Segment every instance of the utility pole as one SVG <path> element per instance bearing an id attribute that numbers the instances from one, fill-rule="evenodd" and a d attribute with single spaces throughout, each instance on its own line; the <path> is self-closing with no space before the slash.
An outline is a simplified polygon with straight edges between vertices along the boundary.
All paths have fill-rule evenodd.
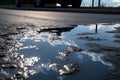
<path id="1" fill-rule="evenodd" d="M 94 7 L 94 0 L 92 0 L 92 7 Z"/>
<path id="2" fill-rule="evenodd" d="M 98 7 L 102 6 L 101 5 L 101 0 L 98 0 Z"/>

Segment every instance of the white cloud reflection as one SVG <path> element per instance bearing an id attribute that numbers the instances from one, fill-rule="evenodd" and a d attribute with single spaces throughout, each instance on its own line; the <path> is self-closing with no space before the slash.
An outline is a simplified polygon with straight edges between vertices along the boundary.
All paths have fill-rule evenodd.
<path id="1" fill-rule="evenodd" d="M 93 31 L 91 30 L 96 30 L 96 25 L 97 27 L 97 29 L 98 31 L 103 30 L 103 31 L 106 30 L 114 30 L 116 28 L 114 27 L 119 27 L 120 25 L 120 24 L 112 24 L 102 23 L 98 23 L 100 24 L 95 24 L 85 25 L 87 26 L 84 26 L 88 28 L 85 30 Z M 81 27 L 81 25 L 78 25 L 78 27 Z"/>
<path id="2" fill-rule="evenodd" d="M 19 48 L 19 50 L 28 49 L 34 49 L 32 48 L 39 49 L 37 48 L 39 47 L 30 45 L 28 46 L 24 46 Z"/>
<path id="3" fill-rule="evenodd" d="M 46 63 L 42 63 L 38 65 L 34 66 L 34 70 L 36 70 L 38 74 L 38 72 L 40 72 L 46 75 L 47 75 L 50 70 L 57 72 L 58 72 L 58 68 L 56 67 L 52 67 L 48 66 L 50 65 L 50 62 Z"/>
<path id="4" fill-rule="evenodd" d="M 43 32 L 39 34 L 35 31 L 29 30 L 29 31 L 24 33 L 24 36 L 22 36 L 21 41 L 23 41 L 23 42 L 28 39 L 30 40 L 34 40 L 36 42 L 48 42 L 51 46 L 62 45 L 68 45 L 69 46 L 74 45 L 72 46 L 77 46 L 74 42 L 70 40 L 63 36 L 59 36 L 59 37 L 55 34 L 51 34 L 48 32 Z M 33 34 L 32 35 L 32 33 L 33 33 Z M 61 40 L 61 38 L 62 38 L 62 39 Z"/>
<path id="5" fill-rule="evenodd" d="M 102 57 L 105 55 L 101 54 L 98 54 L 93 52 L 85 51 L 80 52 L 84 54 L 85 54 L 91 57 L 91 60 L 97 62 L 95 61 L 100 61 L 101 63 L 110 67 L 114 66 L 111 64 L 113 63 L 109 63 L 103 60 Z M 84 60 L 84 57 L 80 54 L 78 54 L 78 58 L 81 58 L 79 59 Z"/>

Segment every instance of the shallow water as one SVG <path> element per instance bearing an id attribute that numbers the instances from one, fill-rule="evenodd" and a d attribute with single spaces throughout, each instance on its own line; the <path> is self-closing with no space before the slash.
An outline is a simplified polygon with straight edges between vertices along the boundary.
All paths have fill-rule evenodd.
<path id="1" fill-rule="evenodd" d="M 102 56 L 104 56 L 104 53 L 99 54 L 101 53 L 90 52 L 89 49 L 90 47 L 87 46 L 86 43 L 97 43 L 103 45 L 109 46 L 120 47 L 120 43 L 118 43 L 114 42 L 115 39 L 114 34 L 105 32 L 108 31 L 114 30 L 114 27 L 120 27 L 120 24 L 109 24 L 101 23 L 99 24 L 79 25 L 68 28 L 53 28 L 47 29 L 49 28 L 43 29 L 38 29 L 40 28 L 26 30 L 22 33 L 16 36 L 18 43 L 17 47 L 19 47 L 17 51 L 16 49 L 16 53 L 20 54 L 21 56 L 25 58 L 24 63 L 21 62 L 21 66 L 24 68 L 28 68 L 22 71 L 24 72 L 23 77 L 26 80 L 102 80 L 110 73 L 114 70 L 114 65 L 103 60 L 102 61 Z M 80 67 L 79 71 L 69 75 L 60 75 L 59 70 L 63 68 L 64 64 L 65 65 L 69 63 L 76 63 Z M 74 46 L 78 48 L 82 49 L 82 51 L 73 51 L 67 56 L 63 56 L 59 54 L 59 51 L 68 51 L 68 47 L 70 46 Z M 92 40 L 80 39 L 80 37 L 84 37 L 87 36 L 96 38 L 100 38 L 102 40 Z M 52 63 L 56 63 L 60 65 L 56 67 L 50 67 L 48 66 Z"/>

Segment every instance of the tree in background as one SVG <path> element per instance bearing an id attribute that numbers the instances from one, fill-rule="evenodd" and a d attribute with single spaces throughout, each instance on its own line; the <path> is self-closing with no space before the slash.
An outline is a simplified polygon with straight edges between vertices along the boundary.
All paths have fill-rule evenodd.
<path id="1" fill-rule="evenodd" d="M 101 5 L 101 0 L 98 0 L 98 7 L 102 6 Z"/>
<path id="2" fill-rule="evenodd" d="M 92 7 L 94 7 L 94 0 L 92 0 Z"/>

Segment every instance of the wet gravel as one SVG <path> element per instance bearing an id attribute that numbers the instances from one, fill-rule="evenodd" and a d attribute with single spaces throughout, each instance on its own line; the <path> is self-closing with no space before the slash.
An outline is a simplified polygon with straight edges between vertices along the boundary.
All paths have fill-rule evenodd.
<path id="1" fill-rule="evenodd" d="M 99 41 L 103 39 L 91 37 L 87 36 L 84 37 L 79 37 L 79 39 L 81 39 L 91 41 Z"/>
<path id="2" fill-rule="evenodd" d="M 102 58 L 104 61 L 109 62 L 113 64 L 115 68 L 115 71 L 114 72 L 109 74 L 105 79 L 106 80 L 119 80 L 120 78 L 120 55 L 119 51 L 120 53 L 120 48 L 118 47 L 106 46 L 95 43 L 87 43 L 87 46 L 91 48 L 89 51 L 95 52 L 100 54 L 106 52 L 107 52 Z"/>
<path id="3" fill-rule="evenodd" d="M 18 43 L 16 39 L 15 38 L 16 35 L 22 32 L 20 31 L 27 28 L 23 26 L 26 26 L 27 24 L 20 25 L 7 23 L 1 22 L 0 23 L 0 80 L 19 80 L 17 79 L 22 80 L 20 79 L 25 77 L 22 75 L 26 72 L 25 71 L 29 72 L 30 71 L 26 69 L 24 72 L 25 67 L 22 67 L 25 66 L 26 65 L 22 63 L 24 63 L 25 58 L 26 60 L 28 59 L 23 57 L 25 56 L 20 55 L 14 51 L 18 48 L 17 43 Z M 5 70 L 10 69 L 14 71 L 12 72 L 8 72 Z M 22 64 L 24 65 L 23 66 L 20 65 Z"/>
<path id="4" fill-rule="evenodd" d="M 104 60 L 110 62 L 112 62 L 116 68 L 116 69 L 113 73 L 109 73 L 111 74 L 109 75 L 104 79 L 107 80 L 119 80 L 120 78 L 120 54 L 118 52 L 117 54 L 106 56 L 103 57 Z"/>
<path id="5" fill-rule="evenodd" d="M 0 80 L 8 80 L 6 79 L 10 80 L 11 78 L 11 76 L 10 75 L 6 75 L 8 74 L 2 69 L 7 68 L 15 67 L 16 64 L 10 59 L 14 58 L 10 55 L 14 54 L 11 52 L 11 50 L 15 45 L 16 42 L 15 41 L 13 35 L 17 34 L 17 32 L 14 27 L 10 27 L 13 26 L 8 24 L 2 23 L 0 23 L 0 59 L 1 57 L 0 62 L 0 73 L 1 77 L 0 75 Z"/>
<path id="6" fill-rule="evenodd" d="M 109 62 L 111 62 L 115 65 L 116 69 L 116 70 L 107 77 L 106 78 L 105 80 L 119 80 L 120 78 L 120 51 L 118 51 L 113 55 L 104 56 L 103 59 Z M 120 42 L 120 27 L 114 27 L 114 29 L 115 30 L 111 31 L 108 32 L 114 34 L 114 37 L 116 38 L 118 38 L 113 41 L 116 42 L 119 44 Z M 119 48 L 119 50 L 120 50 L 120 49 Z"/>
<path id="7" fill-rule="evenodd" d="M 107 46 L 102 45 L 95 43 L 89 43 L 85 44 L 89 47 L 90 47 L 89 51 L 96 52 L 96 53 L 107 52 L 120 52 L 120 47 Z"/>

